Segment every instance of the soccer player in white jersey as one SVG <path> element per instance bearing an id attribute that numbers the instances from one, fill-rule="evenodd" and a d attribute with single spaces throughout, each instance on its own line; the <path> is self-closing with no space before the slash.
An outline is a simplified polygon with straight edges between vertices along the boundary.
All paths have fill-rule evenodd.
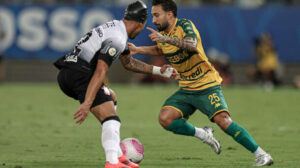
<path id="1" fill-rule="evenodd" d="M 76 123 L 81 124 L 85 119 L 91 110 L 94 115 L 102 124 L 102 136 L 101 141 L 105 152 L 106 160 L 105 168 L 138 168 L 138 165 L 129 161 L 122 153 L 120 147 L 120 120 L 115 110 L 112 97 L 108 88 L 103 83 L 105 75 L 113 61 L 119 58 L 125 69 L 135 72 L 160 75 L 166 77 L 177 79 L 178 75 L 177 71 L 168 65 L 160 67 L 149 65 L 132 58 L 127 45 L 127 38 L 134 39 L 144 28 L 147 18 L 147 6 L 141 1 L 136 1 L 127 7 L 123 20 L 114 20 L 94 28 L 78 41 L 73 51 L 57 60 L 54 64 L 60 71 L 58 75 L 58 82 L 61 89 L 66 95 L 80 101 L 81 104 L 78 109 L 74 114 L 74 119 L 78 119 Z"/>

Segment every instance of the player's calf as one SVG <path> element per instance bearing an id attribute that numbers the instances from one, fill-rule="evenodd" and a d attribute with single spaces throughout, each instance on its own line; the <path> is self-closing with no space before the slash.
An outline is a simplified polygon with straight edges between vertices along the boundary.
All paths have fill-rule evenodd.
<path id="1" fill-rule="evenodd" d="M 272 165 L 273 161 L 272 157 L 263 150 L 258 145 L 246 129 L 236 123 L 232 121 L 228 113 L 227 112 L 223 112 L 218 114 L 214 117 L 214 121 L 219 125 L 221 129 L 223 129 L 226 134 L 230 135 L 233 139 L 244 147 L 248 150 L 253 153 L 256 159 L 256 163 L 252 165 L 255 166 L 259 166 Z"/>

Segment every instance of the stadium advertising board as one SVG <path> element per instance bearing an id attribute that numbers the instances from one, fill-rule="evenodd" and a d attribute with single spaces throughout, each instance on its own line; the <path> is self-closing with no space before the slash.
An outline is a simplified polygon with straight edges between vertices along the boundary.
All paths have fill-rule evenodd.
<path id="1" fill-rule="evenodd" d="M 71 50 L 73 46 L 80 37 L 92 27 L 112 19 L 121 19 L 124 12 L 124 8 L 105 8 L 98 5 L 76 5 L 72 6 L 68 5 L 55 5 L 51 6 L 37 5 L 16 5 L 10 6 L 4 5 L 0 5 L 0 51 L 5 55 L 7 59 L 42 59 L 53 60 Z M 299 20 L 300 12 L 299 8 L 282 7 L 267 7 L 255 9 L 241 9 L 233 7 L 218 7 L 186 8 L 178 10 L 179 18 L 186 18 L 192 20 L 198 29 L 202 38 L 202 42 L 206 51 L 210 48 L 215 48 L 228 54 L 233 62 L 248 62 L 253 60 L 254 38 L 264 32 L 270 32 L 273 37 L 276 49 L 279 53 L 279 57 L 281 61 L 289 62 L 300 61 L 300 18 Z M 134 42 L 138 45 L 153 45 L 148 37 L 149 32 L 144 29 Z M 154 27 L 151 16 L 149 16 L 147 26 Z"/>

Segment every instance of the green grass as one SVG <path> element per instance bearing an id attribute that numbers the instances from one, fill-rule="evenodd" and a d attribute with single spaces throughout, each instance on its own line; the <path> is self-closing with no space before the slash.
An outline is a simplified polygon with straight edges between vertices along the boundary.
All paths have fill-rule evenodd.
<path id="1" fill-rule="evenodd" d="M 101 126 L 91 114 L 81 126 L 75 125 L 72 116 L 78 107 L 78 103 L 62 94 L 56 84 L 22 84 L 0 84 L 0 168 L 96 168 L 103 167 L 105 160 L 100 141 Z M 143 144 L 145 149 L 145 156 L 140 168 L 191 168 L 206 167 L 239 168 L 250 167 L 254 162 L 254 156 L 235 142 L 212 123 L 201 112 L 197 112 L 189 119 L 190 123 L 200 127 L 207 125 L 214 125 L 216 138 L 221 141 L 223 151 L 218 157 L 209 147 L 195 138 L 175 135 L 162 129 L 157 121 L 159 110 L 165 99 L 171 95 L 177 88 L 172 85 L 159 86 L 155 85 L 150 86 L 111 85 L 118 97 L 118 112 L 122 121 L 121 138 L 132 137 L 138 138 Z M 300 91 L 289 88 L 284 88 L 269 92 L 254 88 L 235 87 L 235 88 L 224 88 L 224 94 L 231 112 L 232 119 L 247 129 L 261 147 L 272 154 L 275 161 L 274 167 L 294 168 L 299 167 L 300 147 Z"/>

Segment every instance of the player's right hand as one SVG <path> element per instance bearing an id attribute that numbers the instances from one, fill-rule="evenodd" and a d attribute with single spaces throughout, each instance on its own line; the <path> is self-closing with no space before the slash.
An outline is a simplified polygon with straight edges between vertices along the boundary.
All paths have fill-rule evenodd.
<path id="1" fill-rule="evenodd" d="M 162 66 L 160 71 L 161 71 L 162 74 L 166 73 L 170 73 L 168 72 L 166 72 L 171 70 L 172 71 L 171 74 L 172 73 L 169 78 L 177 80 L 178 78 L 178 74 L 177 70 L 170 65 L 166 64 Z"/>
<path id="2" fill-rule="evenodd" d="M 87 116 L 90 111 L 90 105 L 88 105 L 84 103 L 82 103 L 79 107 L 77 111 L 74 113 L 74 118 L 72 119 L 78 119 L 76 118 L 80 117 L 76 122 L 76 124 L 80 124 L 85 120 Z"/>
<path id="3" fill-rule="evenodd" d="M 173 79 L 177 80 L 179 75 L 176 69 L 174 67 L 172 73 L 172 74 L 170 78 Z"/>
<path id="4" fill-rule="evenodd" d="M 132 43 L 128 43 L 130 42 L 127 43 L 130 51 L 130 55 L 134 55 L 138 53 L 137 52 L 138 47 L 137 47 Z"/>

